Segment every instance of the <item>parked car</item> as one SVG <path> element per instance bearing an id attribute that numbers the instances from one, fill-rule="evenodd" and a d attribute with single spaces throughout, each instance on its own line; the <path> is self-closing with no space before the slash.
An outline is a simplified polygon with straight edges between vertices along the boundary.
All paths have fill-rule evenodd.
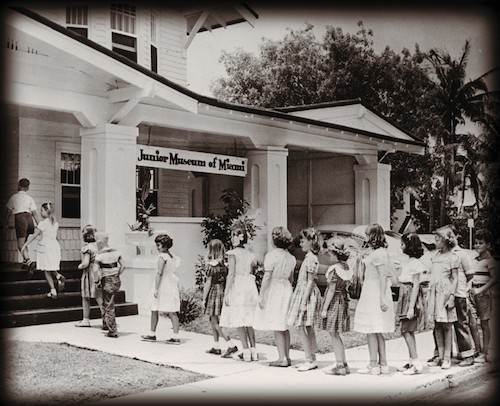
<path id="1" fill-rule="evenodd" d="M 350 256 L 347 262 L 350 267 L 354 269 L 363 246 L 366 241 L 366 237 L 365 233 L 366 225 L 346 224 L 338 224 L 334 225 L 321 225 L 314 228 L 319 231 L 324 241 L 334 236 L 339 236 L 345 239 L 350 252 Z M 397 278 L 401 270 L 401 264 L 410 258 L 402 252 L 400 238 L 391 235 L 391 231 L 385 231 L 388 244 L 389 257 L 391 264 L 391 279 L 393 287 L 398 285 Z M 318 273 L 317 284 L 323 295 L 327 285 L 325 274 L 331 263 L 329 254 L 323 249 L 318 256 L 320 265 Z M 299 240 L 297 236 L 294 242 L 293 254 L 297 259 L 297 264 L 294 275 L 294 282 L 296 281 L 300 267 L 305 254 L 301 249 L 299 245 Z M 396 295 L 396 289 L 392 292 Z"/>

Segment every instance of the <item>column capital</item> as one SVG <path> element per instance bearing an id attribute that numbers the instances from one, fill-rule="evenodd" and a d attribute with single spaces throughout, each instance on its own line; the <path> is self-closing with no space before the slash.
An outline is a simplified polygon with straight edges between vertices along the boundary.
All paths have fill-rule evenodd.
<path id="1" fill-rule="evenodd" d="M 130 137 L 137 138 L 139 134 L 139 129 L 136 127 L 125 126 L 107 123 L 103 123 L 91 128 L 81 128 L 80 132 L 80 136 L 85 137 L 90 137 L 102 135 L 106 134 L 105 135 L 110 138 L 113 138 L 113 136 L 118 136 L 121 138 L 126 137 Z"/>
<path id="2" fill-rule="evenodd" d="M 391 166 L 390 164 L 376 163 L 368 163 L 370 164 L 363 165 L 357 164 L 353 166 L 355 172 L 359 171 L 376 170 L 382 171 L 386 171 L 390 172 L 391 170 Z"/>
<path id="3" fill-rule="evenodd" d="M 272 154 L 288 156 L 289 152 L 287 148 L 283 147 L 271 146 L 263 146 L 253 149 L 247 150 L 247 156 L 256 155 L 268 154 Z"/>

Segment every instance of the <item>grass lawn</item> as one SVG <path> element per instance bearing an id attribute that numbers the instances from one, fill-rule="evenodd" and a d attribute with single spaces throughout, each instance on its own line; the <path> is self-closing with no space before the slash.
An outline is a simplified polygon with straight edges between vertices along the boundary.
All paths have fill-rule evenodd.
<path id="1" fill-rule="evenodd" d="M 91 403 L 103 399 L 144 392 L 150 390 L 194 382 L 210 378 L 210 376 L 187 371 L 179 368 L 155 364 L 102 352 L 74 347 L 66 344 L 13 341 L 3 341 L 3 346 L 2 393 L 3 405 L 74 405 Z"/>

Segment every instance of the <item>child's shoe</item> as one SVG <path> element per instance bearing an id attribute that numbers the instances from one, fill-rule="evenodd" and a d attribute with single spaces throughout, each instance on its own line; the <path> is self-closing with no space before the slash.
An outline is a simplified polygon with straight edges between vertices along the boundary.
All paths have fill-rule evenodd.
<path id="1" fill-rule="evenodd" d="M 375 366 L 367 365 L 366 367 L 358 370 L 358 373 L 365 374 L 376 375 L 380 375 L 381 371 L 380 370 L 380 366 Z"/>
<path id="2" fill-rule="evenodd" d="M 313 362 L 306 362 L 296 369 L 300 372 L 302 372 L 312 370 L 318 368 L 316 361 L 311 361 Z"/>
<path id="3" fill-rule="evenodd" d="M 441 369 L 450 369 L 451 365 L 451 361 L 446 359 L 444 360 L 443 360 L 441 365 Z"/>
<path id="4" fill-rule="evenodd" d="M 347 363 L 348 362 L 344 362 L 343 364 L 346 371 L 346 374 L 350 374 L 350 369 Z"/>
<path id="5" fill-rule="evenodd" d="M 404 372 L 411 368 L 412 364 L 411 366 L 410 363 L 406 363 L 406 364 L 400 367 L 397 367 L 397 370 L 400 372 Z"/>
<path id="6" fill-rule="evenodd" d="M 475 359 L 474 357 L 474 362 L 477 363 L 486 363 L 487 361 L 487 357 L 484 353 L 480 353 Z"/>
<path id="7" fill-rule="evenodd" d="M 113 338 L 118 338 L 118 334 L 117 333 L 113 333 L 109 332 L 105 335 L 108 337 Z"/>
<path id="8" fill-rule="evenodd" d="M 417 366 L 413 365 L 412 366 L 404 371 L 403 370 L 403 375 L 413 375 L 421 373 L 421 369 L 417 368 Z"/>
<path id="9" fill-rule="evenodd" d="M 347 374 L 346 368 L 344 366 L 340 366 L 338 365 L 333 368 L 325 371 L 325 374 L 332 375 L 339 375 L 343 376 Z"/>
<path id="10" fill-rule="evenodd" d="M 434 358 L 433 359 L 433 360 L 427 364 L 428 366 L 433 367 L 442 366 L 443 361 L 438 357 Z"/>
<path id="11" fill-rule="evenodd" d="M 208 350 L 206 350 L 206 353 L 210 354 L 221 355 L 221 349 L 218 349 L 213 347 Z"/>
<path id="12" fill-rule="evenodd" d="M 156 336 L 154 335 L 141 335 L 141 339 L 145 341 L 156 341 Z"/>
<path id="13" fill-rule="evenodd" d="M 75 324 L 75 327 L 91 327 L 90 321 L 88 320 L 83 320 L 79 321 L 79 322 Z"/>
<path id="14" fill-rule="evenodd" d="M 232 355 L 233 354 L 237 352 L 238 350 L 237 346 L 232 346 L 234 347 L 228 347 L 224 354 L 221 355 L 222 358 L 230 358 Z"/>
<path id="15" fill-rule="evenodd" d="M 380 365 L 380 373 L 383 374 L 389 374 L 389 366 L 387 365 Z"/>
<path id="16" fill-rule="evenodd" d="M 180 345 L 180 339 L 175 338 L 171 338 L 167 340 L 166 341 L 167 344 Z"/>
<path id="17" fill-rule="evenodd" d="M 62 275 L 60 273 L 57 277 L 58 287 L 58 291 L 61 292 L 64 290 L 65 286 L 65 282 L 66 278 Z"/>

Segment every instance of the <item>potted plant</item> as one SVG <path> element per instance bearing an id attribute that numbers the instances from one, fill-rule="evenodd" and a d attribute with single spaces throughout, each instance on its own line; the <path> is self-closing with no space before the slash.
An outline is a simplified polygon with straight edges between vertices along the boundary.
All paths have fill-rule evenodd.
<path id="1" fill-rule="evenodd" d="M 126 233 L 126 239 L 128 244 L 135 245 L 138 251 L 137 253 L 141 258 L 145 259 L 149 258 L 147 246 L 149 243 L 149 239 L 153 234 L 153 229 L 151 228 L 149 218 L 155 208 L 154 204 L 150 203 L 146 208 L 146 200 L 149 195 L 151 175 L 149 168 L 140 168 L 143 180 L 140 195 L 137 199 L 137 216 L 136 221 L 132 224 L 127 223 L 131 231 Z"/>

